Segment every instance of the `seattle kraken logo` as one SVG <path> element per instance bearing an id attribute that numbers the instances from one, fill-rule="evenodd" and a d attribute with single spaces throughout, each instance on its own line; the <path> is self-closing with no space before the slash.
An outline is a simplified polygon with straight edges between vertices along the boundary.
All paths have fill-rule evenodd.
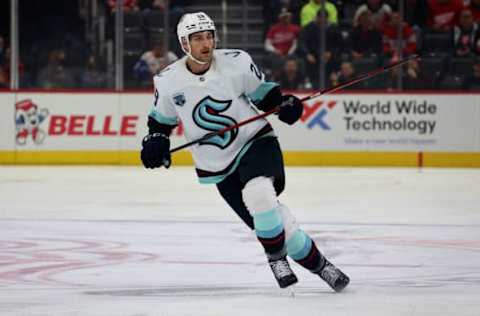
<path id="1" fill-rule="evenodd" d="M 230 106 L 232 102 L 231 100 L 219 101 L 221 100 L 216 100 L 209 96 L 207 96 L 200 101 L 195 107 L 192 114 L 193 120 L 200 128 L 215 132 L 236 124 L 238 123 L 231 117 L 219 114 L 220 113 L 226 111 Z M 199 143 L 202 145 L 207 144 L 216 146 L 223 149 L 229 146 L 235 139 L 238 133 L 238 129 L 234 129 L 221 134 Z"/>

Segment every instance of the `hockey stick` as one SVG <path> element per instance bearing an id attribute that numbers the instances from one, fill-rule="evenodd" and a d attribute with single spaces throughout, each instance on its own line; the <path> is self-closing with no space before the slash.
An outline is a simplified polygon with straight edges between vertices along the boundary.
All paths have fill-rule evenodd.
<path id="1" fill-rule="evenodd" d="M 334 92 L 355 84 L 393 69 L 405 64 L 412 60 L 420 59 L 420 55 L 412 55 L 410 57 L 387 66 L 382 67 L 342 83 L 336 85 L 332 87 L 321 90 L 309 96 L 303 98 L 299 101 L 304 102 L 316 98 L 322 95 Z M 170 154 L 190 146 L 204 141 L 216 136 L 237 128 L 275 113 L 279 111 L 283 105 L 283 104 L 263 113 L 240 122 L 234 125 L 232 125 L 215 132 L 209 133 L 200 138 L 171 149 Z"/>

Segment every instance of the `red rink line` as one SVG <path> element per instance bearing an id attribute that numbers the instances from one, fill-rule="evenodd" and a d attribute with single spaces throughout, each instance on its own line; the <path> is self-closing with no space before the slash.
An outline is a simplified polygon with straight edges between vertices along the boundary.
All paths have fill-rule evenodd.
<path id="1" fill-rule="evenodd" d="M 421 167 L 419 168 L 423 167 L 423 152 L 418 152 L 417 161 L 418 167 Z"/>
<path id="2" fill-rule="evenodd" d="M 2 258 L 8 261 L 0 263 L 0 267 L 5 271 L 0 271 L 0 280 L 18 282 L 51 282 L 69 285 L 82 285 L 60 281 L 53 278 L 59 275 L 59 274 L 76 270 L 96 268 L 103 266 L 111 266 L 126 263 L 158 260 L 159 256 L 155 254 L 128 250 L 128 244 L 121 242 L 113 242 L 109 241 L 97 242 L 77 240 L 43 239 L 36 243 L 32 243 L 20 241 L 0 241 L 0 249 L 7 255 Z M 72 243 L 77 245 L 66 247 L 58 247 L 58 243 Z M 54 248 L 48 248 L 50 242 L 55 242 Z M 88 258 L 77 258 L 78 255 L 89 256 Z"/>

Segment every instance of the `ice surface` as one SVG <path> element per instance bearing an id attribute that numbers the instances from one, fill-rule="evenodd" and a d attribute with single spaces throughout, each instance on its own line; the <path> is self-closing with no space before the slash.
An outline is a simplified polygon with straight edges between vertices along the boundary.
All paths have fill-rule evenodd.
<path id="1" fill-rule="evenodd" d="M 343 293 L 334 293 L 318 277 L 291 263 L 299 278 L 294 298 L 277 286 L 261 248 L 254 236 L 227 207 L 213 187 L 198 184 L 192 168 L 173 167 L 168 170 L 147 171 L 137 167 L 0 167 L 0 316 L 75 315 L 81 316 L 234 315 L 330 315 L 480 315 L 480 169 L 453 169 L 287 168 L 287 187 L 280 199 L 290 207 L 303 227 L 315 240 L 322 251 L 351 277 L 351 285 Z"/>

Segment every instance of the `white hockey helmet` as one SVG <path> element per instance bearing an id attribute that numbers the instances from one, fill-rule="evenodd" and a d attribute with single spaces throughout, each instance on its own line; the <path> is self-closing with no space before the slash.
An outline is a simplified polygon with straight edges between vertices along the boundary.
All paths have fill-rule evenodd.
<path id="1" fill-rule="evenodd" d="M 197 62 L 203 64 L 203 62 L 200 62 L 191 56 L 191 52 L 189 38 L 190 35 L 199 32 L 208 31 L 212 31 L 215 39 L 216 39 L 216 32 L 215 25 L 213 21 L 208 15 L 203 12 L 196 12 L 194 13 L 188 13 L 183 15 L 180 20 L 177 26 L 177 34 L 180 45 L 183 51 L 191 58 Z M 188 50 L 184 48 L 186 46 Z"/>

